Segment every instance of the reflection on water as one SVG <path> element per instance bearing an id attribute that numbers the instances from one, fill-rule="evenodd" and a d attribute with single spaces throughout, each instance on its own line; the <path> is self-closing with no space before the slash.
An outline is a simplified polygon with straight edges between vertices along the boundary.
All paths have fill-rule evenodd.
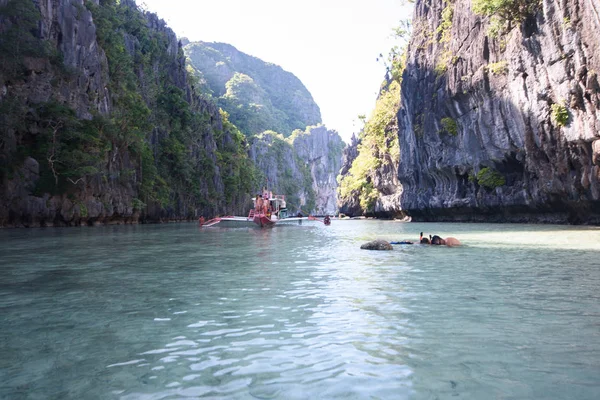
<path id="1" fill-rule="evenodd" d="M 193 224 L 0 231 L 0 353 L 0 399 L 162 399 L 207 397 L 235 399 L 378 398 L 436 399 L 458 396 L 471 399 L 512 398 L 594 399 L 600 397 L 600 229 L 525 225 L 420 224 L 379 221 L 333 221 L 332 225 L 277 226 L 272 229 L 199 229 Z M 370 252 L 359 249 L 361 243 L 378 238 L 390 240 L 417 239 L 419 232 L 458 237 L 465 245 L 458 248 L 399 245 L 390 252 Z"/>

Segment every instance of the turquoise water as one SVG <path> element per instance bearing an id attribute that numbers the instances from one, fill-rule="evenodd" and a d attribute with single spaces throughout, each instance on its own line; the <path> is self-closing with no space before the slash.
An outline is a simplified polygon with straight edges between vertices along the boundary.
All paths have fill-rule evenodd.
<path id="1" fill-rule="evenodd" d="M 522 225 L 400 223 L 389 221 L 335 221 L 328 228 L 321 224 L 255 229 L 199 228 L 193 224 L 11 230 L 0 230 L 0 399 L 182 399 L 203 398 L 258 399 L 600 399 L 600 228 Z M 360 250 L 360 245 L 376 238 L 389 240 L 416 239 L 419 232 L 459 237 L 464 247 L 396 246 L 389 253 Z"/>

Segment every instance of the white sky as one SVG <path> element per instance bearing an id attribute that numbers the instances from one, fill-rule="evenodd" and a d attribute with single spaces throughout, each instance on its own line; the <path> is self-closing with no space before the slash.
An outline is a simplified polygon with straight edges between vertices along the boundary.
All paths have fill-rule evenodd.
<path id="1" fill-rule="evenodd" d="M 363 114 L 369 116 L 374 106 L 379 86 L 384 77 L 385 69 L 381 61 L 377 63 L 376 59 L 381 52 L 385 56 L 395 43 L 391 35 L 393 30 L 401 21 L 412 17 L 412 6 L 401 0 L 307 0 L 300 1 L 274 0 L 137 0 L 138 5 L 159 15 L 179 37 L 186 37 L 192 41 L 225 42 L 248 54 L 278 65 L 297 76 L 311 93 L 321 111 L 323 122 L 328 128 L 337 130 L 346 142 L 360 128 L 356 116 Z"/>

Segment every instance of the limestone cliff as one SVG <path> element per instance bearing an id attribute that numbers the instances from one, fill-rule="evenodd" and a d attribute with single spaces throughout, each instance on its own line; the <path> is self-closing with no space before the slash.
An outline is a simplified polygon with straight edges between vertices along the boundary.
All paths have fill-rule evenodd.
<path id="1" fill-rule="evenodd" d="M 598 78 L 600 66 L 600 5 L 594 0 L 511 0 L 500 2 L 484 0 L 416 0 L 413 22 L 413 30 L 402 80 L 400 105 L 398 115 L 399 158 L 398 177 L 401 184 L 397 206 L 417 220 L 545 222 L 599 224 L 600 220 L 600 86 Z M 342 205 L 340 209 L 355 207 L 358 199 L 354 198 Z M 365 151 L 359 146 L 355 161 Z"/>
<path id="2" fill-rule="evenodd" d="M 298 157 L 303 163 L 307 164 L 310 171 L 310 180 L 312 189 L 315 194 L 315 207 L 310 212 L 317 215 L 332 215 L 336 214 L 338 210 L 337 203 L 337 183 L 336 179 L 341 167 L 342 157 L 342 151 L 345 145 L 338 133 L 335 131 L 327 130 L 325 126 L 318 126 L 314 127 L 308 127 L 304 132 L 296 131 L 292 136 L 294 150 Z"/>
<path id="3" fill-rule="evenodd" d="M 353 134 L 351 141 L 344 149 L 342 155 L 342 164 L 339 175 L 341 180 L 344 177 L 349 175 L 353 163 L 358 156 L 359 152 L 358 147 L 359 143 L 359 139 Z M 339 212 L 348 216 L 359 216 L 363 214 L 363 210 L 361 209 L 359 196 L 358 192 L 344 198 L 338 197 L 338 204 Z"/>
<path id="4" fill-rule="evenodd" d="M 328 130 L 323 126 L 308 127 L 305 131 L 296 130 L 288 139 L 274 132 L 268 131 L 250 139 L 250 157 L 256 163 L 260 178 L 259 182 L 277 194 L 282 194 L 286 196 L 288 208 L 293 215 L 300 212 L 304 215 L 312 214 L 317 215 L 333 215 L 337 213 L 336 194 L 337 186 L 336 177 L 341 165 L 341 157 L 344 144 L 337 132 Z"/>
<path id="5" fill-rule="evenodd" d="M 340 212 L 350 216 L 363 215 L 382 217 L 402 217 L 406 216 L 400 205 L 400 198 L 402 190 L 397 173 L 399 165 L 398 124 L 397 114 L 400 101 L 400 73 L 403 67 L 402 58 L 398 58 L 394 65 L 390 79 L 386 79 L 382 86 L 374 109 L 357 137 L 353 136 L 351 145 L 344 150 L 344 163 L 339 175 L 339 204 Z"/>
<path id="6" fill-rule="evenodd" d="M 531 8 L 522 18 L 504 22 L 499 33 L 494 34 L 489 17 L 474 14 L 470 0 L 428 0 L 416 2 L 412 36 L 402 88 L 402 107 L 399 113 L 400 161 L 399 178 L 403 186 L 402 207 L 415 217 L 423 219 L 522 221 L 600 223 L 600 88 L 598 80 L 600 64 L 600 6 L 594 0 L 548 0 L 528 2 Z"/>
<path id="7" fill-rule="evenodd" d="M 230 114 L 231 121 L 244 133 L 249 136 L 268 130 L 276 131 L 287 137 L 296 129 L 300 129 L 321 123 L 321 117 L 319 108 L 306 88 L 296 76 L 277 65 L 262 60 L 244 53 L 229 44 L 221 43 L 192 42 L 185 45 L 184 49 L 190 65 L 198 78 L 200 84 L 216 98 L 220 106 Z"/>
<path id="8" fill-rule="evenodd" d="M 336 133 L 318 127 L 298 135 L 298 149 L 291 140 L 274 159 L 286 161 L 271 173 L 272 158 L 259 156 L 270 144 L 252 145 L 209 94 L 201 92 L 204 86 L 186 71 L 186 61 L 181 42 L 157 15 L 142 12 L 132 0 L 57 0 L 42 2 L 31 0 L 0 0 L 0 226 L 64 226 L 182 220 L 226 214 L 244 215 L 251 206 L 251 193 L 261 187 L 265 174 L 305 212 L 334 213 L 335 176 L 341 156 L 341 141 Z M 290 129 L 320 120 L 318 107 L 298 79 L 280 68 L 243 54 L 227 45 L 218 45 L 231 64 L 250 74 L 261 65 L 262 70 L 253 75 L 257 86 L 242 76 L 228 88 L 242 106 L 264 105 L 272 101 L 274 113 Z M 286 115 L 274 105 L 285 104 L 289 109 Z M 259 111 L 250 118 L 262 118 Z"/>
<path id="9" fill-rule="evenodd" d="M 247 209 L 252 174 L 242 135 L 222 116 L 216 106 L 195 94 L 188 83 L 183 52 L 174 33 L 154 14 L 143 14 L 131 0 L 109 1 L 58 0 L 38 3 L 28 0 L 0 0 L 0 112 L 1 139 L 0 154 L 0 226 L 36 226 L 134 222 L 195 218 L 200 215 L 241 212 Z"/>

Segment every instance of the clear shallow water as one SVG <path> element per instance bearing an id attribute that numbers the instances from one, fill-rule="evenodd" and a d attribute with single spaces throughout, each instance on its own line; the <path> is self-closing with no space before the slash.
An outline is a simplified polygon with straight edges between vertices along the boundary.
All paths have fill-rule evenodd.
<path id="1" fill-rule="evenodd" d="M 277 226 L 273 229 L 199 229 L 192 224 L 0 231 L 0 399 L 186 399 L 193 398 L 264 399 L 449 399 L 600 399 L 600 229 L 523 225 L 397 223 L 389 221 L 333 221 L 332 225 Z M 419 232 L 459 237 L 464 247 L 396 246 L 392 252 L 371 252 L 358 249 L 362 243 L 378 238 L 389 240 L 416 239 Z"/>

